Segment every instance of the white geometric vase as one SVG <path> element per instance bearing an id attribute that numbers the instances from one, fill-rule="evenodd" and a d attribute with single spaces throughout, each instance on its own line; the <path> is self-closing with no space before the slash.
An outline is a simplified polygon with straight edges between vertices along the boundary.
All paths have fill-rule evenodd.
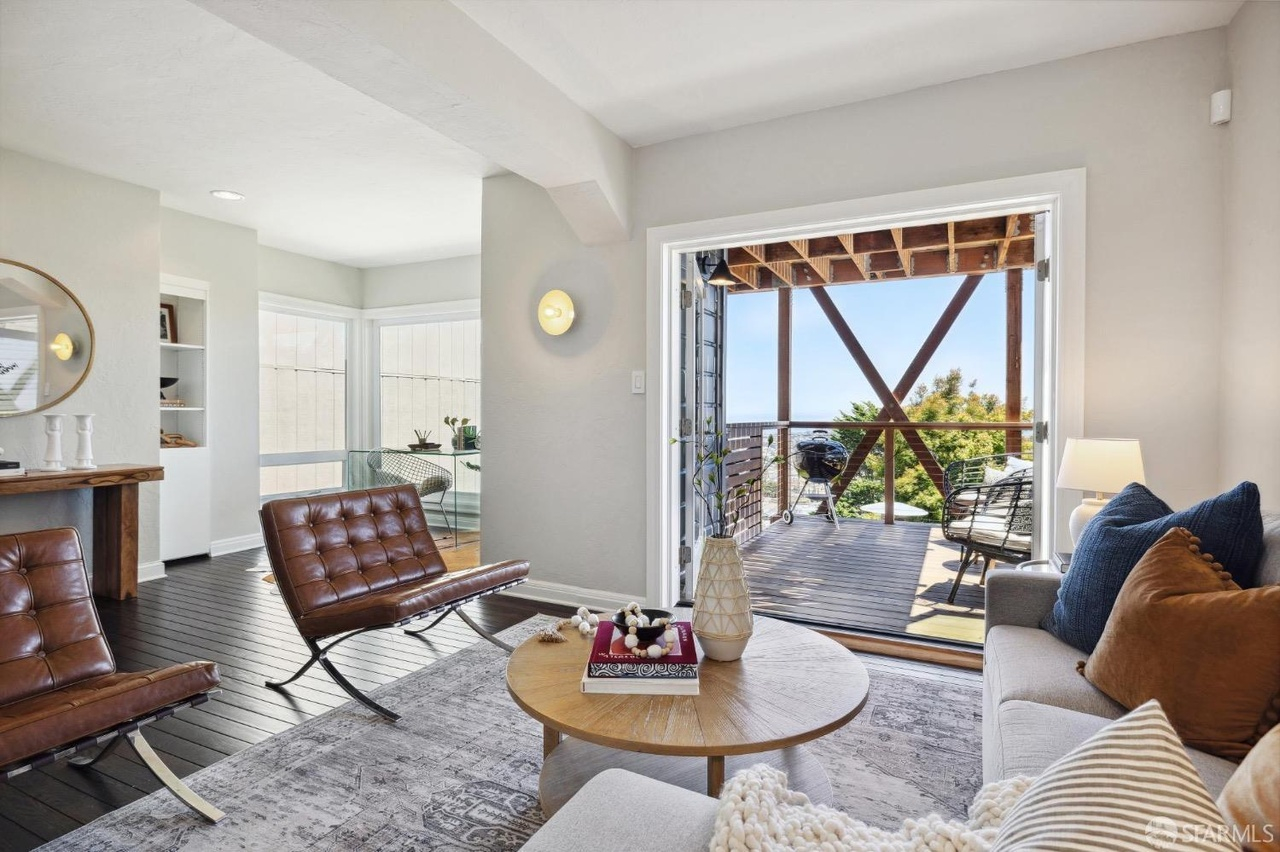
<path id="1" fill-rule="evenodd" d="M 749 592 L 739 551 L 734 538 L 706 538 L 695 590 L 693 613 L 693 631 L 708 658 L 726 662 L 740 659 L 753 632 L 753 622 Z"/>

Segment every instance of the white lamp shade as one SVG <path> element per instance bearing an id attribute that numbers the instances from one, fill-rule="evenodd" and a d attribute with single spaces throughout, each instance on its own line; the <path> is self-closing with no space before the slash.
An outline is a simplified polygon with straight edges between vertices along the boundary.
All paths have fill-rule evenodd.
<path id="1" fill-rule="evenodd" d="M 1146 483 L 1139 440 L 1135 439 L 1107 439 L 1067 438 L 1056 484 L 1058 488 L 1110 494 L 1118 493 L 1131 482 Z"/>
<path id="2" fill-rule="evenodd" d="M 538 306 L 538 321 L 543 331 L 550 335 L 560 335 L 564 333 L 571 327 L 575 315 L 573 302 L 570 296 L 562 290 L 555 289 L 547 292 L 541 299 Z"/>

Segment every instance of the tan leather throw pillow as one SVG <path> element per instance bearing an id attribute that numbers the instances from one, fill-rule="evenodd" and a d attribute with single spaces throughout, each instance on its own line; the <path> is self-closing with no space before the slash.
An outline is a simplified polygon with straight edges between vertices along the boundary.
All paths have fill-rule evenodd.
<path id="1" fill-rule="evenodd" d="M 1199 540 L 1184 528 L 1173 528 L 1145 553 L 1125 582 L 1095 652 L 1083 667 L 1085 677 L 1124 707 L 1133 709 L 1152 699 L 1158 700 L 1181 739 L 1189 746 L 1233 760 L 1241 760 L 1280 718 L 1280 586 L 1242 590 L 1210 555 L 1200 553 Z"/>
<path id="2" fill-rule="evenodd" d="M 1280 852 L 1280 727 L 1274 727 L 1250 752 L 1224 787 L 1217 804 L 1229 825 L 1233 827 L 1233 835 L 1248 852 Z"/>

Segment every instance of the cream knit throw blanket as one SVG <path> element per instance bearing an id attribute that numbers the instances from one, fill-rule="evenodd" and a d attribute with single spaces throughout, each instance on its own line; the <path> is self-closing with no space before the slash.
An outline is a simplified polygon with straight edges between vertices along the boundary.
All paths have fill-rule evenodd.
<path id="1" fill-rule="evenodd" d="M 871 827 L 830 807 L 812 804 L 806 795 L 788 790 L 786 773 L 763 763 L 739 772 L 723 786 L 710 852 L 737 852 L 741 850 L 796 850 L 800 852 L 917 852 L 921 850 L 954 850 L 958 852 L 988 852 L 1003 818 L 1029 785 L 1032 779 L 1021 777 L 990 783 L 981 789 L 970 806 L 968 821 L 944 820 L 937 815 L 905 820 L 900 829 L 892 831 Z"/>

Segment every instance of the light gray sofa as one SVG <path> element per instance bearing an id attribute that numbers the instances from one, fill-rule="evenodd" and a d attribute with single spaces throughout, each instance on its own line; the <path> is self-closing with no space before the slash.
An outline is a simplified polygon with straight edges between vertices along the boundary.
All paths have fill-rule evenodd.
<path id="1" fill-rule="evenodd" d="M 1088 655 L 1060 641 L 1038 626 L 1055 602 L 1061 575 L 1001 569 L 990 572 L 987 579 L 984 675 L 983 738 L 984 782 L 1020 775 L 1036 775 L 1108 723 L 1126 711 L 1086 681 L 1075 666 Z M 1262 583 L 1280 583 L 1280 515 L 1264 515 L 1264 550 L 1261 570 Z M 1211 792 L 1216 796 L 1236 768 L 1235 763 L 1188 748 L 1188 754 Z"/>
<path id="2" fill-rule="evenodd" d="M 1037 627 L 1056 599 L 1060 575 L 997 568 L 988 574 L 986 597 L 987 634 L 984 665 L 983 764 L 984 782 L 1020 775 L 1035 775 L 1123 713 L 1124 709 L 1089 684 L 1076 670 L 1076 663 L 1087 656 Z M 614 768 L 594 777 L 522 848 L 527 852 L 561 852 L 580 849 L 595 852 L 632 852 L 639 836 L 645 845 L 669 852 L 699 852 L 708 848 L 718 803 L 714 799 Z M 1280 515 L 1264 516 L 1265 550 L 1262 569 L 1264 583 L 1280 583 Z M 1215 798 L 1236 767 L 1233 763 L 1189 748 L 1188 753 Z"/>

